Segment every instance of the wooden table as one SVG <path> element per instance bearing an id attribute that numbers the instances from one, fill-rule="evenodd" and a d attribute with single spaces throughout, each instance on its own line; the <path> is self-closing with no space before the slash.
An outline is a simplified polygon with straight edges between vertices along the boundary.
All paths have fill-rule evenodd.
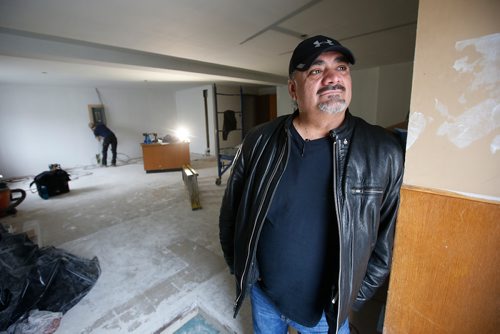
<path id="1" fill-rule="evenodd" d="M 180 142 L 178 143 L 172 143 L 162 144 L 158 143 L 148 144 L 141 144 L 143 154 L 144 168 L 146 172 L 170 170 L 178 170 L 182 169 L 182 166 L 186 164 L 190 164 L 190 159 L 189 142 Z"/>

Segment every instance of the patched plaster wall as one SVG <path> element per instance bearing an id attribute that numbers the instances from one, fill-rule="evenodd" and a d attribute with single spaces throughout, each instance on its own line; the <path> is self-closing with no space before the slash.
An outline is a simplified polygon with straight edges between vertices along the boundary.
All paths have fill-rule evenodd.
<path id="1" fill-rule="evenodd" d="M 500 24 L 498 18 L 500 10 L 500 2 L 488 0 L 468 1 L 443 0 L 438 2 L 430 0 L 420 0 L 410 113 L 404 184 L 456 192 L 471 196 L 500 201 Z"/>

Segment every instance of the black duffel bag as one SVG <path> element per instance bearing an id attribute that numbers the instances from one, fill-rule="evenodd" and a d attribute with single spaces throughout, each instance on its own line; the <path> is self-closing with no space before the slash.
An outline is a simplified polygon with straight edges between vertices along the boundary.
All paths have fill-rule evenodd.
<path id="1" fill-rule="evenodd" d="M 68 180 L 70 182 L 70 178 L 68 173 L 62 169 L 59 168 L 48 171 L 43 172 L 34 177 L 34 181 L 30 185 L 30 189 L 33 184 L 36 184 L 37 189 L 38 193 L 41 198 L 46 199 L 61 194 L 69 192 Z"/>

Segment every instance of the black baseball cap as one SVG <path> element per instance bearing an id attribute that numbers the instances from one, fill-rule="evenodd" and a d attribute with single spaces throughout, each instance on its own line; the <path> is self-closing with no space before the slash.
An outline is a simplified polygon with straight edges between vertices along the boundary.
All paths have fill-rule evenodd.
<path id="1" fill-rule="evenodd" d="M 350 50 L 340 44 L 337 40 L 322 35 L 318 35 L 306 39 L 299 43 L 293 52 L 289 65 L 289 76 L 296 70 L 301 71 L 307 70 L 318 56 L 322 53 L 328 51 L 336 51 L 342 53 L 347 59 L 349 63 L 354 64 L 355 62 L 354 56 Z"/>

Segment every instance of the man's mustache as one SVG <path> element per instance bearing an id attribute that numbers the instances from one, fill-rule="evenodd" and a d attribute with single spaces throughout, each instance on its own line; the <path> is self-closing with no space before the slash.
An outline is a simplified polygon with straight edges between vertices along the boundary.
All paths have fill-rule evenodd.
<path id="1" fill-rule="evenodd" d="M 326 91 L 333 90 L 340 90 L 345 91 L 345 87 L 343 85 L 339 84 L 334 84 L 336 85 L 328 85 L 321 88 L 317 91 L 317 94 L 320 94 Z"/>

